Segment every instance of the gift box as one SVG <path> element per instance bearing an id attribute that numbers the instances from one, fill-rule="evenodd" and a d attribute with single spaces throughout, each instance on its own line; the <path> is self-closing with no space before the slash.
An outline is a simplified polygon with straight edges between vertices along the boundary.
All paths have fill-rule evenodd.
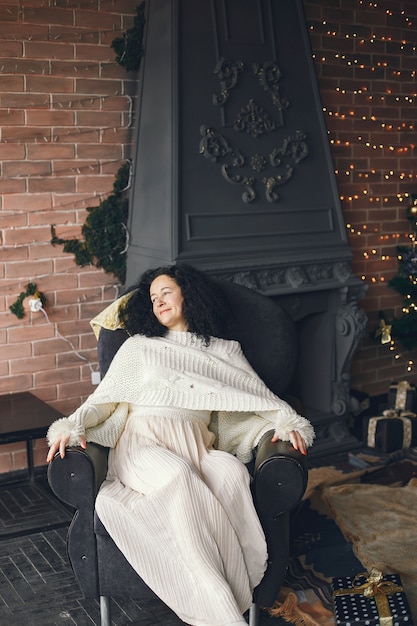
<path id="1" fill-rule="evenodd" d="M 385 410 L 382 415 L 378 416 L 365 418 L 363 422 L 363 441 L 366 446 L 387 453 L 404 448 L 417 446 L 417 415 L 411 412 L 392 410 Z"/>
<path id="2" fill-rule="evenodd" d="M 395 574 L 389 575 L 384 575 L 378 570 L 372 569 L 370 573 L 360 574 L 354 577 L 334 578 L 332 582 L 334 610 L 337 625 L 344 626 L 350 625 L 361 626 L 398 626 L 405 625 L 410 626 L 413 622 L 407 599 L 402 586 L 400 576 Z"/>
<path id="3" fill-rule="evenodd" d="M 388 408 L 400 411 L 408 411 L 415 412 L 417 408 L 417 393 L 415 385 L 410 383 L 407 381 L 401 381 L 399 382 L 392 382 L 389 387 L 388 394 Z"/>

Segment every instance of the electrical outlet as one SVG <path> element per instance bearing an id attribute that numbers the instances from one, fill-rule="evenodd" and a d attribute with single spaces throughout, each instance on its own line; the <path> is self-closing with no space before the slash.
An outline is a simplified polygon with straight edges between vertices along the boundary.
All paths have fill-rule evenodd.
<path id="1" fill-rule="evenodd" d="M 41 298 L 33 298 L 29 300 L 29 306 L 31 311 L 33 312 L 37 312 L 41 310 L 42 308 L 42 301 L 39 299 Z"/>

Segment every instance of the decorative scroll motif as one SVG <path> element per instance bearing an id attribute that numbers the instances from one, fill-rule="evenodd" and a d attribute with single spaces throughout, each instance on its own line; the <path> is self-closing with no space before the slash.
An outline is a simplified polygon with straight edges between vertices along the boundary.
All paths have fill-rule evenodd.
<path id="1" fill-rule="evenodd" d="M 341 305 L 336 313 L 335 322 L 335 346 L 338 357 L 336 363 L 336 370 L 335 374 L 337 383 L 333 386 L 332 409 L 337 415 L 345 414 L 350 410 L 350 377 L 349 373 L 352 359 L 357 349 L 360 340 L 364 334 L 367 323 L 367 317 L 365 312 L 357 306 L 357 301 L 365 295 L 366 285 L 361 285 L 357 287 L 343 287 L 339 290 Z"/>
<path id="2" fill-rule="evenodd" d="M 240 74 L 243 72 L 244 66 L 243 62 L 239 61 L 230 60 L 221 57 L 214 71 L 220 81 L 221 93 L 219 94 L 213 94 L 212 101 L 215 106 L 223 106 L 229 99 L 231 90 L 237 86 Z"/>
<path id="3" fill-rule="evenodd" d="M 213 127 L 201 126 L 200 131 L 202 138 L 200 142 L 200 154 L 214 162 L 227 158 L 230 162 L 222 164 L 222 174 L 226 181 L 233 184 L 246 186 L 246 191 L 241 195 L 245 203 L 252 202 L 256 196 L 254 186 L 256 182 L 256 177 L 232 173 L 231 168 L 242 168 L 246 163 L 245 155 L 237 148 L 232 147 L 224 136 Z M 305 141 L 305 134 L 298 130 L 295 135 L 284 139 L 281 148 L 275 148 L 269 156 L 269 165 L 276 168 L 283 166 L 283 173 L 273 176 L 266 176 L 261 180 L 265 186 L 265 195 L 268 202 L 273 203 L 277 202 L 279 198 L 276 187 L 283 185 L 292 177 L 294 170 L 293 164 L 283 163 L 284 158 L 293 160 L 294 165 L 307 156 L 308 150 Z M 250 158 L 251 169 L 258 173 L 265 171 L 268 166 L 268 160 L 262 155 L 257 153 Z"/>
<path id="4" fill-rule="evenodd" d="M 246 186 L 246 191 L 242 194 L 242 198 L 245 203 L 249 203 L 253 201 L 256 195 L 253 186 L 255 181 L 255 177 L 249 177 L 238 175 L 232 175 L 230 171 L 230 167 L 224 163 L 222 166 L 222 174 L 226 181 L 232 184 L 241 185 Z"/>
<path id="5" fill-rule="evenodd" d="M 234 123 L 233 127 L 236 132 L 245 132 L 252 135 L 252 137 L 257 138 L 265 133 L 269 133 L 275 130 L 276 126 L 265 111 L 252 98 L 247 105 L 241 109 L 238 117 Z"/>
<path id="6" fill-rule="evenodd" d="M 308 155 L 308 149 L 305 132 L 299 130 L 283 139 L 281 147 L 276 147 L 268 154 L 257 153 L 245 157 L 238 147 L 233 147 L 222 133 L 212 127 L 202 126 L 200 130 L 202 138 L 200 142 L 200 154 L 214 162 L 220 162 L 222 176 L 228 183 L 245 187 L 242 198 L 245 203 L 251 203 L 257 196 L 256 183 L 263 184 L 266 201 L 270 203 L 277 203 L 280 197 L 276 189 L 288 182 L 293 176 L 297 164 Z M 270 95 L 275 109 L 274 119 L 254 98 L 250 99 L 247 105 L 243 106 L 234 120 L 232 127 L 236 133 L 246 133 L 256 140 L 264 135 L 272 133 L 284 125 L 283 113 L 289 106 L 289 101 L 281 96 L 279 86 L 281 71 L 276 62 L 268 61 L 261 63 L 253 63 L 253 73 L 258 77 L 260 87 Z M 242 61 L 221 57 L 214 71 L 220 83 L 221 92 L 212 96 L 212 104 L 222 108 L 230 101 L 232 92 L 238 85 L 246 67 Z M 261 179 L 247 171 L 236 172 L 233 168 L 244 168 L 263 175 Z M 274 172 L 274 168 L 281 168 L 278 173 Z"/>
<path id="7" fill-rule="evenodd" d="M 208 127 L 203 125 L 200 129 L 200 133 L 202 137 L 200 144 L 200 154 L 214 162 L 216 162 L 220 157 L 232 156 L 233 166 L 239 166 L 243 165 L 245 161 L 244 157 L 240 151 L 231 147 L 228 142 L 222 134 L 212 127 Z"/>
<path id="8" fill-rule="evenodd" d="M 332 401 L 331 408 L 334 414 L 339 416 L 344 415 L 349 411 L 350 405 L 350 376 L 347 374 L 343 374 L 340 380 L 332 384 Z"/>
<path id="9" fill-rule="evenodd" d="M 255 197 L 255 192 L 253 186 L 255 181 L 254 177 L 249 177 L 238 174 L 233 174 L 230 168 L 242 167 L 245 163 L 245 158 L 239 149 L 231 147 L 223 135 L 213 128 L 202 126 L 199 131 L 202 137 L 200 144 L 200 154 L 214 162 L 221 158 L 228 158 L 231 163 L 223 163 L 221 171 L 223 176 L 228 183 L 246 187 L 241 197 L 245 203 L 250 203 Z"/>
<path id="10" fill-rule="evenodd" d="M 308 148 L 305 140 L 307 136 L 301 131 L 296 131 L 295 135 L 290 137 L 284 138 L 281 148 L 275 148 L 270 155 L 270 164 L 274 167 L 278 167 L 282 165 L 283 158 L 289 158 L 296 165 L 308 155 Z M 292 165 L 286 163 L 284 173 L 276 176 L 268 177 L 264 178 L 262 182 L 265 184 L 266 190 L 265 192 L 268 202 L 273 203 L 278 201 L 279 196 L 275 188 L 284 184 L 292 177 L 294 170 Z"/>
<path id="11" fill-rule="evenodd" d="M 287 269 L 285 273 L 285 277 L 287 284 L 293 288 L 297 288 L 306 283 L 308 283 L 308 278 L 304 270 L 304 268 L 295 266 L 296 267 L 291 267 Z"/>
<path id="12" fill-rule="evenodd" d="M 344 286 L 348 279 L 354 278 L 349 262 L 335 262 L 327 261 L 312 265 L 308 262 L 284 268 L 271 267 L 241 271 L 232 269 L 228 272 L 214 273 L 215 277 L 224 280 L 241 284 L 246 287 L 268 293 L 289 293 L 294 294 L 294 289 L 301 288 L 301 291 L 313 291 L 332 288 L 340 288 L 345 295 L 346 288 L 351 296 L 350 307 L 354 306 L 355 301 L 363 298 L 366 287 L 362 282 L 356 292 L 352 286 Z M 357 309 L 354 313 L 359 316 L 358 321 L 361 327 L 366 318 L 361 310 Z M 348 302 L 344 296 L 344 303 Z"/>
<path id="13" fill-rule="evenodd" d="M 278 66 L 275 62 L 265 62 L 262 64 L 254 63 L 253 67 L 254 73 L 258 76 L 260 83 L 264 90 L 270 93 L 273 103 L 281 113 L 289 107 L 289 101 L 286 99 L 281 99 L 279 91 L 279 87 L 278 83 L 281 78 L 281 72 Z M 281 125 L 283 125 L 283 119 L 281 115 Z"/>
<path id="14" fill-rule="evenodd" d="M 339 262 L 341 263 L 336 263 L 333 267 L 333 274 L 336 279 L 342 283 L 347 281 L 351 276 L 352 275 L 350 267 L 346 262 Z"/>
<path id="15" fill-rule="evenodd" d="M 291 158 L 295 165 L 297 164 L 308 155 L 308 148 L 306 142 L 306 135 L 303 131 L 297 130 L 295 134 L 284 139 L 281 148 L 277 149 L 274 149 L 270 156 L 271 163 L 273 166 L 277 166 L 281 164 L 282 158 L 287 157 Z"/>
<path id="16" fill-rule="evenodd" d="M 266 190 L 265 192 L 267 200 L 271 203 L 275 202 L 279 199 L 279 195 L 275 191 L 275 187 L 282 185 L 288 181 L 291 177 L 293 172 L 293 168 L 286 164 L 286 170 L 284 175 L 280 175 L 275 177 L 264 178 L 262 182 L 265 184 Z"/>

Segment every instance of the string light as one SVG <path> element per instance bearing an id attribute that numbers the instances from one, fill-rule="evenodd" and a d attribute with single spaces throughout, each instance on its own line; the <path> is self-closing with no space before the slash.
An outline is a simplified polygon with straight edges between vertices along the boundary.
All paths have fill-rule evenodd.
<path id="1" fill-rule="evenodd" d="M 383 33 L 383 20 L 373 21 L 366 17 L 366 24 L 378 23 L 378 27 L 365 36 L 356 25 L 334 23 L 328 20 L 316 20 L 309 23 L 311 32 L 343 42 L 337 47 L 333 43 L 314 56 L 320 77 L 322 67 L 337 68 L 349 67 L 351 75 L 341 72 L 333 88 L 333 97 L 328 86 L 322 94 L 330 144 L 339 151 L 336 155 L 336 164 L 344 163 L 335 170 L 341 192 L 340 199 L 348 213 L 358 210 L 384 211 L 386 207 L 399 208 L 408 198 L 408 192 L 401 193 L 401 185 L 417 182 L 417 173 L 411 160 L 405 162 L 404 157 L 414 157 L 415 145 L 415 119 L 414 110 L 416 98 L 415 65 L 400 64 L 400 58 L 415 57 L 417 48 L 413 31 L 409 36 L 409 28 L 414 27 L 412 18 L 398 7 L 381 7 L 379 3 L 363 0 L 358 3 L 364 10 L 384 13 L 387 32 Z M 405 218 L 403 230 L 388 234 L 383 232 L 384 215 L 377 217 L 373 212 L 368 219 L 378 221 L 374 228 L 349 222 L 346 226 L 350 238 L 358 238 L 362 241 L 355 247 L 361 279 L 371 286 L 384 285 L 395 270 L 397 245 L 402 241 L 410 241 Z M 342 40 L 355 39 L 349 51 Z M 389 167 L 384 167 L 384 157 L 391 159 Z M 377 166 L 373 166 L 375 157 L 381 158 Z M 360 11 L 355 15 L 360 25 Z M 331 95 L 326 103 L 326 91 Z M 366 157 L 369 167 L 363 167 Z M 396 118 L 399 106 L 402 112 Z M 391 160 L 398 156 L 397 164 Z M 359 183 L 363 188 L 354 189 Z M 391 106 L 396 110 L 393 116 Z M 383 185 L 389 185 L 385 191 Z"/>

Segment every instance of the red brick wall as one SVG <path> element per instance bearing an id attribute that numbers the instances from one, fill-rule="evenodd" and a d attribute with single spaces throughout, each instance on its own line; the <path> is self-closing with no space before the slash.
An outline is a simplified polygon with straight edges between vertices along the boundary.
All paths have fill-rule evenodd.
<path id="1" fill-rule="evenodd" d="M 117 295 L 117 279 L 93 267 L 79 268 L 69 254 L 50 244 L 50 224 L 56 224 L 58 237 L 78 236 L 89 206 L 95 206 L 112 191 L 114 177 L 123 160 L 131 155 L 131 97 L 135 92 L 135 78 L 115 63 L 111 42 L 132 24 L 137 3 L 133 0 L 11 0 L 0 4 L 0 277 L 0 394 L 29 389 L 64 413 L 72 412 L 92 390 L 90 365 L 96 370 L 96 346 L 88 321 Z M 362 304 L 369 316 L 369 331 L 376 325 L 378 310 L 399 310 L 401 298 L 387 287 L 387 280 L 396 273 L 396 242 L 404 241 L 409 229 L 405 214 L 408 193 L 417 193 L 414 116 L 417 89 L 414 72 L 416 68 L 417 5 L 413 1 L 305 0 L 305 9 L 345 217 L 354 254 L 354 270 L 370 286 Z M 364 337 L 352 368 L 352 387 L 374 394 L 385 392 L 390 380 L 416 376 L 407 372 L 408 354 L 394 353 Z M 48 317 L 28 311 L 21 321 L 8 310 L 31 280 L 47 298 L 45 307 Z M 16 444 L 0 447 L 0 473 L 20 468 L 25 464 L 24 446 Z M 35 443 L 35 462 L 44 463 L 45 443 Z M 67 341 L 88 361 L 81 360 Z"/>
<path id="2" fill-rule="evenodd" d="M 408 372 L 408 361 L 416 357 L 416 352 L 407 353 L 397 343 L 392 350 L 370 339 L 369 335 L 378 325 L 378 311 L 401 314 L 401 297 L 386 284 L 397 272 L 396 244 L 408 242 L 409 226 L 406 216 L 408 194 L 417 192 L 415 107 L 417 99 L 416 73 L 417 69 L 417 5 L 414 1 L 382 0 L 375 2 L 368 0 L 304 0 L 305 10 L 319 83 L 325 118 L 332 150 L 343 209 L 354 255 L 353 268 L 356 275 L 363 278 L 368 286 L 367 295 L 361 303 L 368 315 L 369 321 L 367 332 L 354 359 L 351 381 L 352 387 L 374 395 L 386 392 L 390 381 L 404 378 L 415 381 L 417 368 Z"/>
<path id="3" fill-rule="evenodd" d="M 64 238 L 78 236 L 86 217 L 86 206 L 95 206 L 112 191 L 116 173 L 121 165 L 131 154 L 132 130 L 131 125 L 132 98 L 136 91 L 136 77 L 117 64 L 111 42 L 132 25 L 138 2 L 134 0 L 3 0 L 0 5 L 0 169 L 0 394 L 30 390 L 65 414 L 75 409 L 92 390 L 91 369 L 97 369 L 95 340 L 88 321 L 116 296 L 117 279 L 92 267 L 81 268 L 75 264 L 73 255 L 62 252 L 62 246 L 51 246 L 50 226 L 55 223 L 58 236 Z M 31 313 L 28 309 L 28 297 L 24 301 L 27 315 L 20 320 L 8 310 L 32 280 L 45 295 L 47 319 L 43 312 Z M 0 472 L 18 469 L 25 465 L 25 444 L 0 446 Z M 45 442 L 35 442 L 35 460 L 38 465 L 45 462 Z"/>

